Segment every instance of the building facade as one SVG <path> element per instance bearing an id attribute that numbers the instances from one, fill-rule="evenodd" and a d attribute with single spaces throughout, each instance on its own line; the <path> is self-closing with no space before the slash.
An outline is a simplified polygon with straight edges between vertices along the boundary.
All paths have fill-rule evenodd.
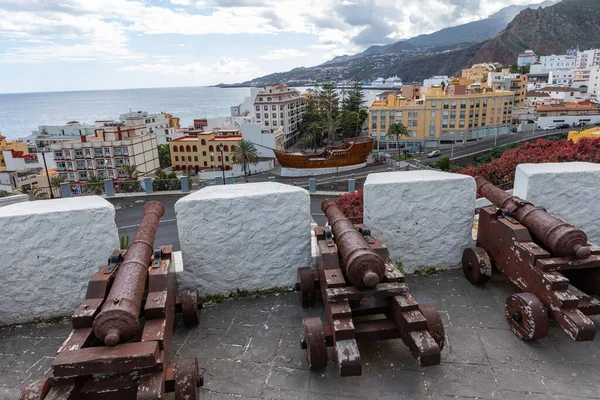
<path id="1" fill-rule="evenodd" d="M 179 118 L 167 113 L 148 114 L 146 111 L 138 111 L 121 114 L 119 118 L 127 127 L 135 127 L 146 126 L 148 133 L 154 133 L 156 136 L 158 144 L 166 144 L 177 137 L 182 136 L 177 134 L 177 130 L 180 130 Z"/>
<path id="2" fill-rule="evenodd" d="M 445 89 L 435 84 L 418 100 L 409 100 L 400 95 L 389 94 L 383 98 L 379 98 L 372 103 L 369 109 L 369 133 L 377 142 L 377 149 L 382 150 L 396 148 L 396 139 L 386 137 L 387 130 L 392 123 L 401 123 L 408 129 L 409 137 L 400 138 L 401 147 L 416 150 L 423 150 L 474 141 L 485 137 L 509 133 L 515 99 L 514 92 L 495 90 L 477 85 L 464 86 L 460 85 L 452 85 Z M 450 96 L 449 92 L 460 93 Z"/>
<path id="3" fill-rule="evenodd" d="M 8 142 L 4 136 L 0 132 L 0 172 L 10 170 L 7 166 L 7 161 L 5 158 L 4 153 L 5 151 L 10 152 L 17 152 L 23 155 L 29 155 L 27 144 L 24 142 L 12 141 L 14 142 Z"/>
<path id="4" fill-rule="evenodd" d="M 84 135 L 93 136 L 95 133 L 96 126 L 75 121 L 71 121 L 63 125 L 44 125 L 38 126 L 38 130 L 32 132 L 33 137 L 42 136 L 64 136 L 77 137 Z"/>
<path id="5" fill-rule="evenodd" d="M 519 67 L 528 66 L 536 62 L 537 60 L 537 56 L 533 50 L 527 50 L 518 54 L 517 64 Z"/>
<path id="6" fill-rule="evenodd" d="M 600 49 L 589 49 L 591 50 L 578 51 L 576 59 L 576 68 L 583 69 L 587 69 L 595 65 L 600 65 Z"/>
<path id="7" fill-rule="evenodd" d="M 282 127 L 284 137 L 284 147 L 287 148 L 298 141 L 299 131 L 299 126 L 303 115 L 306 111 L 307 100 L 298 90 L 290 89 L 285 84 L 273 84 L 269 85 L 265 85 L 263 89 L 257 92 L 254 102 L 254 111 L 255 121 L 265 127 L 274 131 Z"/>
<path id="8" fill-rule="evenodd" d="M 509 69 L 504 69 L 500 72 L 489 72 L 487 79 L 487 85 L 492 88 L 498 90 L 504 90 L 513 92 L 515 95 L 515 106 L 518 107 L 525 103 L 527 98 L 527 91 L 528 77 L 524 74 L 511 74 Z"/>
<path id="9" fill-rule="evenodd" d="M 147 128 L 143 127 L 136 128 L 127 127 L 123 124 L 112 123 L 96 130 L 94 137 L 81 136 L 79 140 L 61 141 L 50 145 L 53 152 L 57 173 L 67 181 L 85 181 L 92 175 L 105 179 L 121 179 L 126 177 L 122 166 L 135 164 L 141 176 L 146 176 L 152 174 L 159 168 L 159 163 L 156 134 L 147 132 L 141 133 Z"/>
<path id="10" fill-rule="evenodd" d="M 226 171 L 233 169 L 233 156 L 232 152 L 242 139 L 241 133 L 239 128 L 238 128 L 210 131 L 200 131 L 194 134 L 175 139 L 169 142 L 169 146 L 173 170 L 179 171 L 192 170 L 198 171 L 207 170 L 223 170 L 223 166 Z M 223 156 L 220 149 L 223 144 Z"/>
<path id="11" fill-rule="evenodd" d="M 591 94 L 595 94 L 596 96 L 600 96 L 600 65 L 596 66 L 591 67 L 590 72 L 590 76 L 588 88 L 588 93 Z"/>
<path id="12" fill-rule="evenodd" d="M 483 64 L 476 64 L 469 68 L 463 69 L 461 73 L 461 77 L 467 79 L 472 80 L 476 82 L 482 82 L 487 77 L 488 73 L 495 70 L 494 64 L 481 63 Z"/>

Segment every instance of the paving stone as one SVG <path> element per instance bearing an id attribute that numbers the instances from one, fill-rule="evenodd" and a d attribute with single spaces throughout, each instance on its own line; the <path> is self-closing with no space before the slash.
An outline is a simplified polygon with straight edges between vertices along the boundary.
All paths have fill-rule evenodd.
<path id="1" fill-rule="evenodd" d="M 538 366 L 538 371 L 542 378 L 544 385 L 548 388 L 550 392 L 556 395 L 569 396 L 569 395 L 576 396 L 594 398 L 600 398 L 600 382 L 598 378 L 600 375 L 600 367 L 594 366 L 565 365 L 558 363 L 540 363 Z"/>
<path id="2" fill-rule="evenodd" d="M 334 395 L 366 397 L 377 397 L 380 395 L 379 384 L 379 375 L 374 369 L 363 366 L 361 376 L 351 377 L 341 377 L 339 371 L 337 363 L 330 361 L 324 370 L 311 372 L 309 391 L 319 393 Z"/>
<path id="3" fill-rule="evenodd" d="M 224 336 L 225 332 L 220 333 L 216 332 L 211 333 L 200 330 L 194 330 L 187 341 L 182 346 L 177 349 L 173 348 L 172 353 L 173 351 L 172 357 L 173 359 L 193 357 L 197 357 L 199 365 L 199 368 L 207 369 L 213 361 L 213 356 L 217 348 Z"/>
<path id="4" fill-rule="evenodd" d="M 420 367 L 419 363 L 415 360 L 410 351 L 400 339 L 395 339 L 393 340 L 387 340 L 379 343 L 379 348 L 380 362 L 378 365 L 383 369 L 399 369 L 417 371 L 423 372 L 425 368 Z"/>
<path id="5" fill-rule="evenodd" d="M 6 369 L 12 362 L 18 358 L 18 355 L 12 354 L 0 354 L 0 371 L 2 371 Z"/>
<path id="6" fill-rule="evenodd" d="M 394 394 L 398 395 L 400 393 L 421 396 L 426 396 L 426 389 L 424 381 L 425 376 L 423 372 L 405 370 L 393 369 L 391 370 L 386 370 L 381 372 L 381 382 L 382 392 L 385 394 Z"/>
<path id="7" fill-rule="evenodd" d="M 17 371 L 3 371 L 0 375 L 0 387 L 3 388 L 20 389 L 22 386 L 24 381 L 28 380 L 32 373 Z"/>
<path id="8" fill-rule="evenodd" d="M 271 361 L 275 355 L 281 337 L 282 327 L 278 325 L 270 324 L 271 325 L 260 326 L 256 328 L 251 337 L 247 349 L 237 358 L 244 361 L 263 362 Z"/>
<path id="9" fill-rule="evenodd" d="M 261 394 L 269 373 L 269 367 L 267 364 L 251 362 L 228 360 L 214 360 L 209 368 L 205 371 L 205 385 L 206 389 L 220 393 L 229 394 L 235 394 L 252 397 L 259 397 Z"/>
<path id="10" fill-rule="evenodd" d="M 36 338 L 25 338 L 8 336 L 0 339 L 0 354 L 11 354 L 22 355 L 34 345 L 34 344 L 40 340 Z"/>
<path id="11" fill-rule="evenodd" d="M 282 332 L 274 358 L 273 363 L 274 366 L 287 367 L 293 368 L 308 369 L 306 358 L 306 351 L 301 348 L 300 344 L 303 336 L 302 327 L 297 325 L 291 326 L 284 326 Z"/>
<path id="12" fill-rule="evenodd" d="M 265 388 L 262 394 L 261 399 L 266 399 L 289 400 L 306 400 L 312 398 L 316 398 L 303 391 L 302 392 L 277 389 L 269 388 Z"/>
<path id="13" fill-rule="evenodd" d="M 0 386 L 0 400 L 11 400 L 18 399 L 20 395 L 20 389 L 2 388 Z"/>
<path id="14" fill-rule="evenodd" d="M 238 310 L 237 308 L 227 307 L 222 304 L 204 306 L 201 311 L 201 315 L 199 327 L 200 329 L 215 330 L 225 330 L 229 329 L 233 322 L 233 321 L 237 314 Z"/>
<path id="15" fill-rule="evenodd" d="M 309 389 L 309 383 L 312 371 L 304 369 L 299 369 L 283 367 L 273 367 L 267 381 L 267 387 L 272 388 L 305 392 Z"/>
<path id="16" fill-rule="evenodd" d="M 499 398 L 499 390 L 495 380 L 494 374 L 491 368 L 483 365 L 442 364 L 436 367 L 429 367 L 425 373 L 425 385 L 428 391 L 433 397 L 443 395 L 486 398 L 494 399 Z"/>
<path id="17" fill-rule="evenodd" d="M 446 344 L 442 354 L 442 362 L 450 363 L 469 364 L 482 364 L 489 365 L 489 360 L 479 337 L 477 329 L 469 327 L 453 326 L 445 326 L 446 338 Z"/>
<path id="18" fill-rule="evenodd" d="M 494 370 L 498 386 L 501 390 L 530 392 L 544 394 L 549 394 L 547 388 L 543 383 L 540 375 L 535 371 L 530 371 L 515 369 L 498 368 Z"/>

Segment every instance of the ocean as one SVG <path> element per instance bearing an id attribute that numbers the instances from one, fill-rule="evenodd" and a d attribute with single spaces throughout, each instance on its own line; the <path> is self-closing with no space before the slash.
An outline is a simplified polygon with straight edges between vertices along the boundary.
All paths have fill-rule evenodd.
<path id="1" fill-rule="evenodd" d="M 117 119 L 120 114 L 140 110 L 152 113 L 164 111 L 181 118 L 181 126 L 191 126 L 194 118 L 230 116 L 230 106 L 239 105 L 250 92 L 250 88 L 181 87 L 175 88 L 163 88 L 60 92 L 9 94 L 0 94 L 0 132 L 9 139 L 27 136 L 40 125 L 62 125 L 70 121 L 92 124 L 97 120 L 110 119 Z"/>
<path id="2" fill-rule="evenodd" d="M 200 118 L 223 117 L 230 115 L 230 107 L 241 104 L 245 97 L 250 96 L 250 88 L 183 87 L 169 88 L 128 89 L 116 90 L 58 92 L 11 94 L 0 94 L 0 132 L 10 140 L 28 136 L 41 125 L 63 125 L 70 121 L 92 124 L 97 120 L 118 119 L 118 115 L 131 111 L 146 111 L 150 113 L 167 112 L 181 119 L 181 127 L 191 126 L 194 119 Z M 365 104 L 369 104 L 380 90 L 365 90 Z M 303 93 L 307 88 L 299 87 Z"/>

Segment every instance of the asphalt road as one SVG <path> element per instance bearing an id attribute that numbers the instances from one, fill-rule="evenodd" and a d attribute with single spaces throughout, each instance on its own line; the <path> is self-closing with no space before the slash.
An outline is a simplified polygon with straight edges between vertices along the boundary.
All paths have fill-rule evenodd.
<path id="1" fill-rule="evenodd" d="M 154 200 L 162 203 L 165 208 L 165 214 L 160 220 L 155 242 L 155 246 L 172 244 L 175 251 L 179 251 L 180 247 L 174 205 L 184 195 L 164 195 L 160 196 L 146 196 L 134 198 L 116 198 L 108 199 L 114 206 L 116 210 L 116 220 L 119 236 L 129 236 L 131 242 L 134 238 L 143 214 L 143 208 L 146 202 Z M 326 199 L 326 196 L 311 196 L 311 213 L 314 220 L 321 225 L 325 223 L 326 219 L 320 208 L 322 201 Z"/>

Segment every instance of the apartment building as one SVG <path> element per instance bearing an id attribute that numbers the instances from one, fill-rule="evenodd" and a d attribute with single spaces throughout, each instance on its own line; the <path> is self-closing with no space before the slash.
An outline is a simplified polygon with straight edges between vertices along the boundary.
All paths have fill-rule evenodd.
<path id="1" fill-rule="evenodd" d="M 419 100 L 410 100 L 398 94 L 389 93 L 384 97 L 378 97 L 370 106 L 368 123 L 370 134 L 377 142 L 377 149 L 383 150 L 396 148 L 396 139 L 386 137 L 387 130 L 392 123 L 401 123 L 408 129 L 409 137 L 400 138 L 401 147 L 413 150 L 436 148 L 473 141 L 489 136 L 509 133 L 515 98 L 514 92 L 493 89 L 474 84 L 468 86 L 453 84 L 446 88 L 434 84 Z"/>
<path id="2" fill-rule="evenodd" d="M 124 123 L 116 123 L 112 122 L 96 129 L 94 137 L 90 137 L 83 135 L 77 140 L 60 141 L 50 144 L 59 175 L 69 181 L 85 181 L 92 175 L 98 176 L 103 179 L 113 179 L 126 178 L 122 166 L 129 165 L 136 165 L 137 169 L 142 176 L 151 174 L 159 168 L 159 163 L 156 134 L 148 132 L 146 126 L 134 127 L 126 127 Z"/>
<path id="3" fill-rule="evenodd" d="M 290 89 L 284 84 L 266 84 L 263 89 L 258 91 L 254 100 L 254 111 L 255 121 L 274 131 L 279 128 L 283 128 L 284 140 L 284 147 L 287 148 L 298 141 L 299 131 L 299 127 L 302 117 L 306 110 L 307 100 L 298 90 Z"/>
<path id="4" fill-rule="evenodd" d="M 476 64 L 469 68 L 463 69 L 461 73 L 461 77 L 467 79 L 472 80 L 478 82 L 482 82 L 486 78 L 488 73 L 494 71 L 496 67 L 494 64 L 482 63 L 480 64 Z"/>
<path id="5" fill-rule="evenodd" d="M 225 128 L 213 131 L 206 131 L 189 132 L 187 136 L 175 139 L 169 142 L 169 146 L 173 170 L 179 171 L 192 170 L 198 171 L 211 169 L 216 170 L 222 170 L 223 165 L 225 170 L 231 170 L 233 165 L 233 157 L 232 152 L 242 139 L 240 128 L 233 127 L 231 128 Z M 221 152 L 221 144 L 223 147 L 223 155 Z"/>
<path id="6" fill-rule="evenodd" d="M 591 67 L 587 68 L 581 68 L 573 69 L 573 81 L 571 86 L 574 88 L 578 88 L 583 86 L 588 87 L 590 83 Z"/>
<path id="7" fill-rule="evenodd" d="M 79 121 L 70 121 L 63 125 L 44 125 L 38 126 L 38 131 L 32 131 L 32 135 L 35 137 L 42 136 L 68 136 L 72 137 L 74 136 L 78 137 L 82 135 L 89 135 L 93 136 L 97 127 L 96 125 L 92 125 L 78 122 Z"/>
<path id="8" fill-rule="evenodd" d="M 158 144 L 167 144 L 169 141 L 181 136 L 176 133 L 180 128 L 180 119 L 164 112 L 153 114 L 149 114 L 144 111 L 135 111 L 119 115 L 119 120 L 124 123 L 126 127 L 133 127 L 146 126 L 148 132 L 156 134 Z"/>
<path id="9" fill-rule="evenodd" d="M 537 60 L 537 56 L 533 50 L 527 50 L 518 54 L 517 64 L 519 67 L 528 66 L 536 62 Z"/>
<path id="10" fill-rule="evenodd" d="M 528 77 L 524 74 L 511 74 L 509 69 L 504 69 L 499 72 L 492 72 L 488 73 L 487 82 L 488 87 L 498 90 L 504 90 L 513 92 L 515 95 L 515 106 L 519 107 L 524 104 L 527 98 L 527 89 Z"/>
<path id="11" fill-rule="evenodd" d="M 576 68 L 583 69 L 588 69 L 593 66 L 600 65 L 600 49 L 590 49 L 583 51 L 578 51 L 576 59 Z"/>

